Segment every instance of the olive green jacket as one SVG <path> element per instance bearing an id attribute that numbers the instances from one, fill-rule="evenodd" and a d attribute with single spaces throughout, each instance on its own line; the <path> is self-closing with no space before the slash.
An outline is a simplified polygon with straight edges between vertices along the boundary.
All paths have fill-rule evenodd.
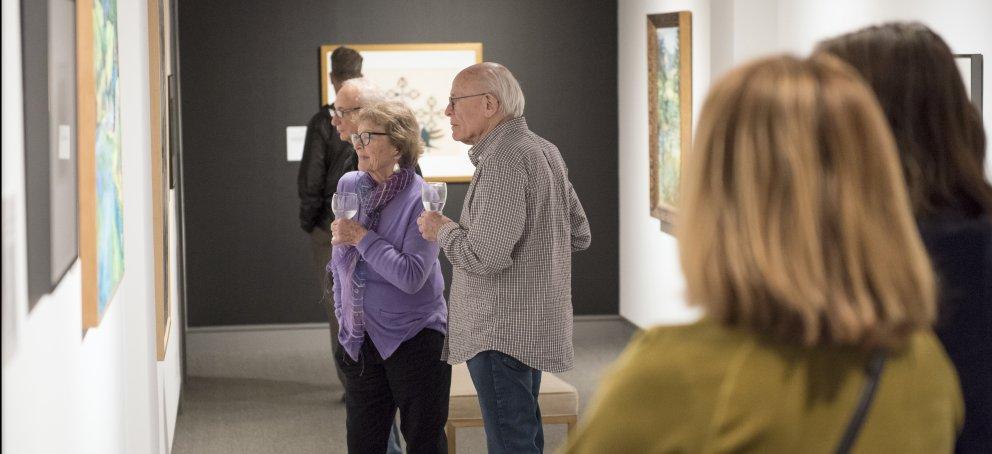
<path id="1" fill-rule="evenodd" d="M 762 452 L 767 453 L 833 453 L 857 404 L 866 376 L 864 370 L 869 354 L 854 349 L 835 347 L 813 349 L 776 341 L 704 320 L 694 325 L 651 329 L 638 336 L 620 357 L 608 375 L 564 451 L 570 453 Z M 946 453 L 953 451 L 955 437 L 963 421 L 963 406 L 957 377 L 940 343 L 930 331 L 913 334 L 905 348 L 888 356 L 874 400 L 852 452 L 873 453 Z"/>

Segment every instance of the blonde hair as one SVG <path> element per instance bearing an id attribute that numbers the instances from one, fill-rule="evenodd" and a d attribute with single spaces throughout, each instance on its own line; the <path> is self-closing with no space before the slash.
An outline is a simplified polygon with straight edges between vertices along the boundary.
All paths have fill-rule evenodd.
<path id="1" fill-rule="evenodd" d="M 404 102 L 397 100 L 380 100 L 362 108 L 358 113 L 357 119 L 358 123 L 370 123 L 383 127 L 392 145 L 396 147 L 400 153 L 399 166 L 406 168 L 412 168 L 416 165 L 424 147 L 420 134 L 420 128 L 413 112 Z"/>
<path id="2" fill-rule="evenodd" d="M 819 56 L 805 60 L 783 56 L 760 60 L 736 69 L 713 86 L 703 108 L 692 154 L 686 158 L 681 217 L 676 227 L 689 301 L 704 306 L 709 316 L 727 325 L 742 327 L 811 346 L 828 344 L 867 347 L 896 347 L 913 331 L 933 324 L 936 296 L 933 272 L 912 216 L 893 138 L 886 120 L 872 93 L 851 68 L 832 56 Z"/>

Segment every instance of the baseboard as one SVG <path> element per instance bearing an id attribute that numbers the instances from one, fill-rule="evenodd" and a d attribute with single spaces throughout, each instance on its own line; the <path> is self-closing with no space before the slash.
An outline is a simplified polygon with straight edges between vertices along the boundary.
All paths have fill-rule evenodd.
<path id="1" fill-rule="evenodd" d="M 187 333 L 207 333 L 230 332 L 259 331 L 292 331 L 299 330 L 328 329 L 327 323 L 323 322 L 315 322 L 313 323 L 275 324 L 230 325 L 195 327 L 191 327 L 187 328 Z"/>

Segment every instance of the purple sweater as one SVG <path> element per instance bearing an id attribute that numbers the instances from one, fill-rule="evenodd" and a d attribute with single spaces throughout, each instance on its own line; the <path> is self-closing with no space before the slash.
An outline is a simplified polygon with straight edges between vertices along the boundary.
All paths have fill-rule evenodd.
<path id="1" fill-rule="evenodd" d="M 412 338 L 426 327 L 446 334 L 447 324 L 447 307 L 443 295 L 444 283 L 438 258 L 439 248 L 438 243 L 425 240 L 418 231 L 417 220 L 422 211 L 421 187 L 426 183 L 417 175 L 407 188 L 395 196 L 382 211 L 377 231 L 369 231 L 356 248 L 365 262 L 357 266 L 365 266 L 366 284 L 363 305 L 365 330 L 383 359 L 390 357 L 403 342 Z M 339 341 L 350 357 L 356 362 L 364 339 L 354 335 L 354 321 L 349 317 L 342 317 L 340 269 L 333 269 L 335 311 L 340 324 Z M 345 174 L 339 181 L 337 191 L 358 193 L 358 182 L 362 172 L 355 171 Z M 359 213 L 355 219 L 364 219 L 365 213 Z"/>

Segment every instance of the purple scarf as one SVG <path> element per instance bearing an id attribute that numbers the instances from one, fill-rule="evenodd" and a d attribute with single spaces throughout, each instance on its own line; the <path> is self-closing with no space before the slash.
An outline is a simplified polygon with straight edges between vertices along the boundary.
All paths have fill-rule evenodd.
<path id="1" fill-rule="evenodd" d="M 366 276 L 364 262 L 356 247 L 348 245 L 338 245 L 332 247 L 332 258 L 328 265 L 328 273 L 333 269 L 343 270 L 339 279 L 342 285 L 341 294 L 341 301 L 335 303 L 335 311 L 341 327 L 339 338 L 342 344 L 357 342 L 360 346 L 365 334 L 363 304 Z M 409 168 L 404 168 L 389 177 L 384 183 L 379 184 L 367 173 L 363 173 L 359 176 L 358 193 L 360 204 L 358 219 L 369 232 L 377 230 L 382 211 L 397 194 L 405 190 L 415 178 L 415 172 Z"/>

